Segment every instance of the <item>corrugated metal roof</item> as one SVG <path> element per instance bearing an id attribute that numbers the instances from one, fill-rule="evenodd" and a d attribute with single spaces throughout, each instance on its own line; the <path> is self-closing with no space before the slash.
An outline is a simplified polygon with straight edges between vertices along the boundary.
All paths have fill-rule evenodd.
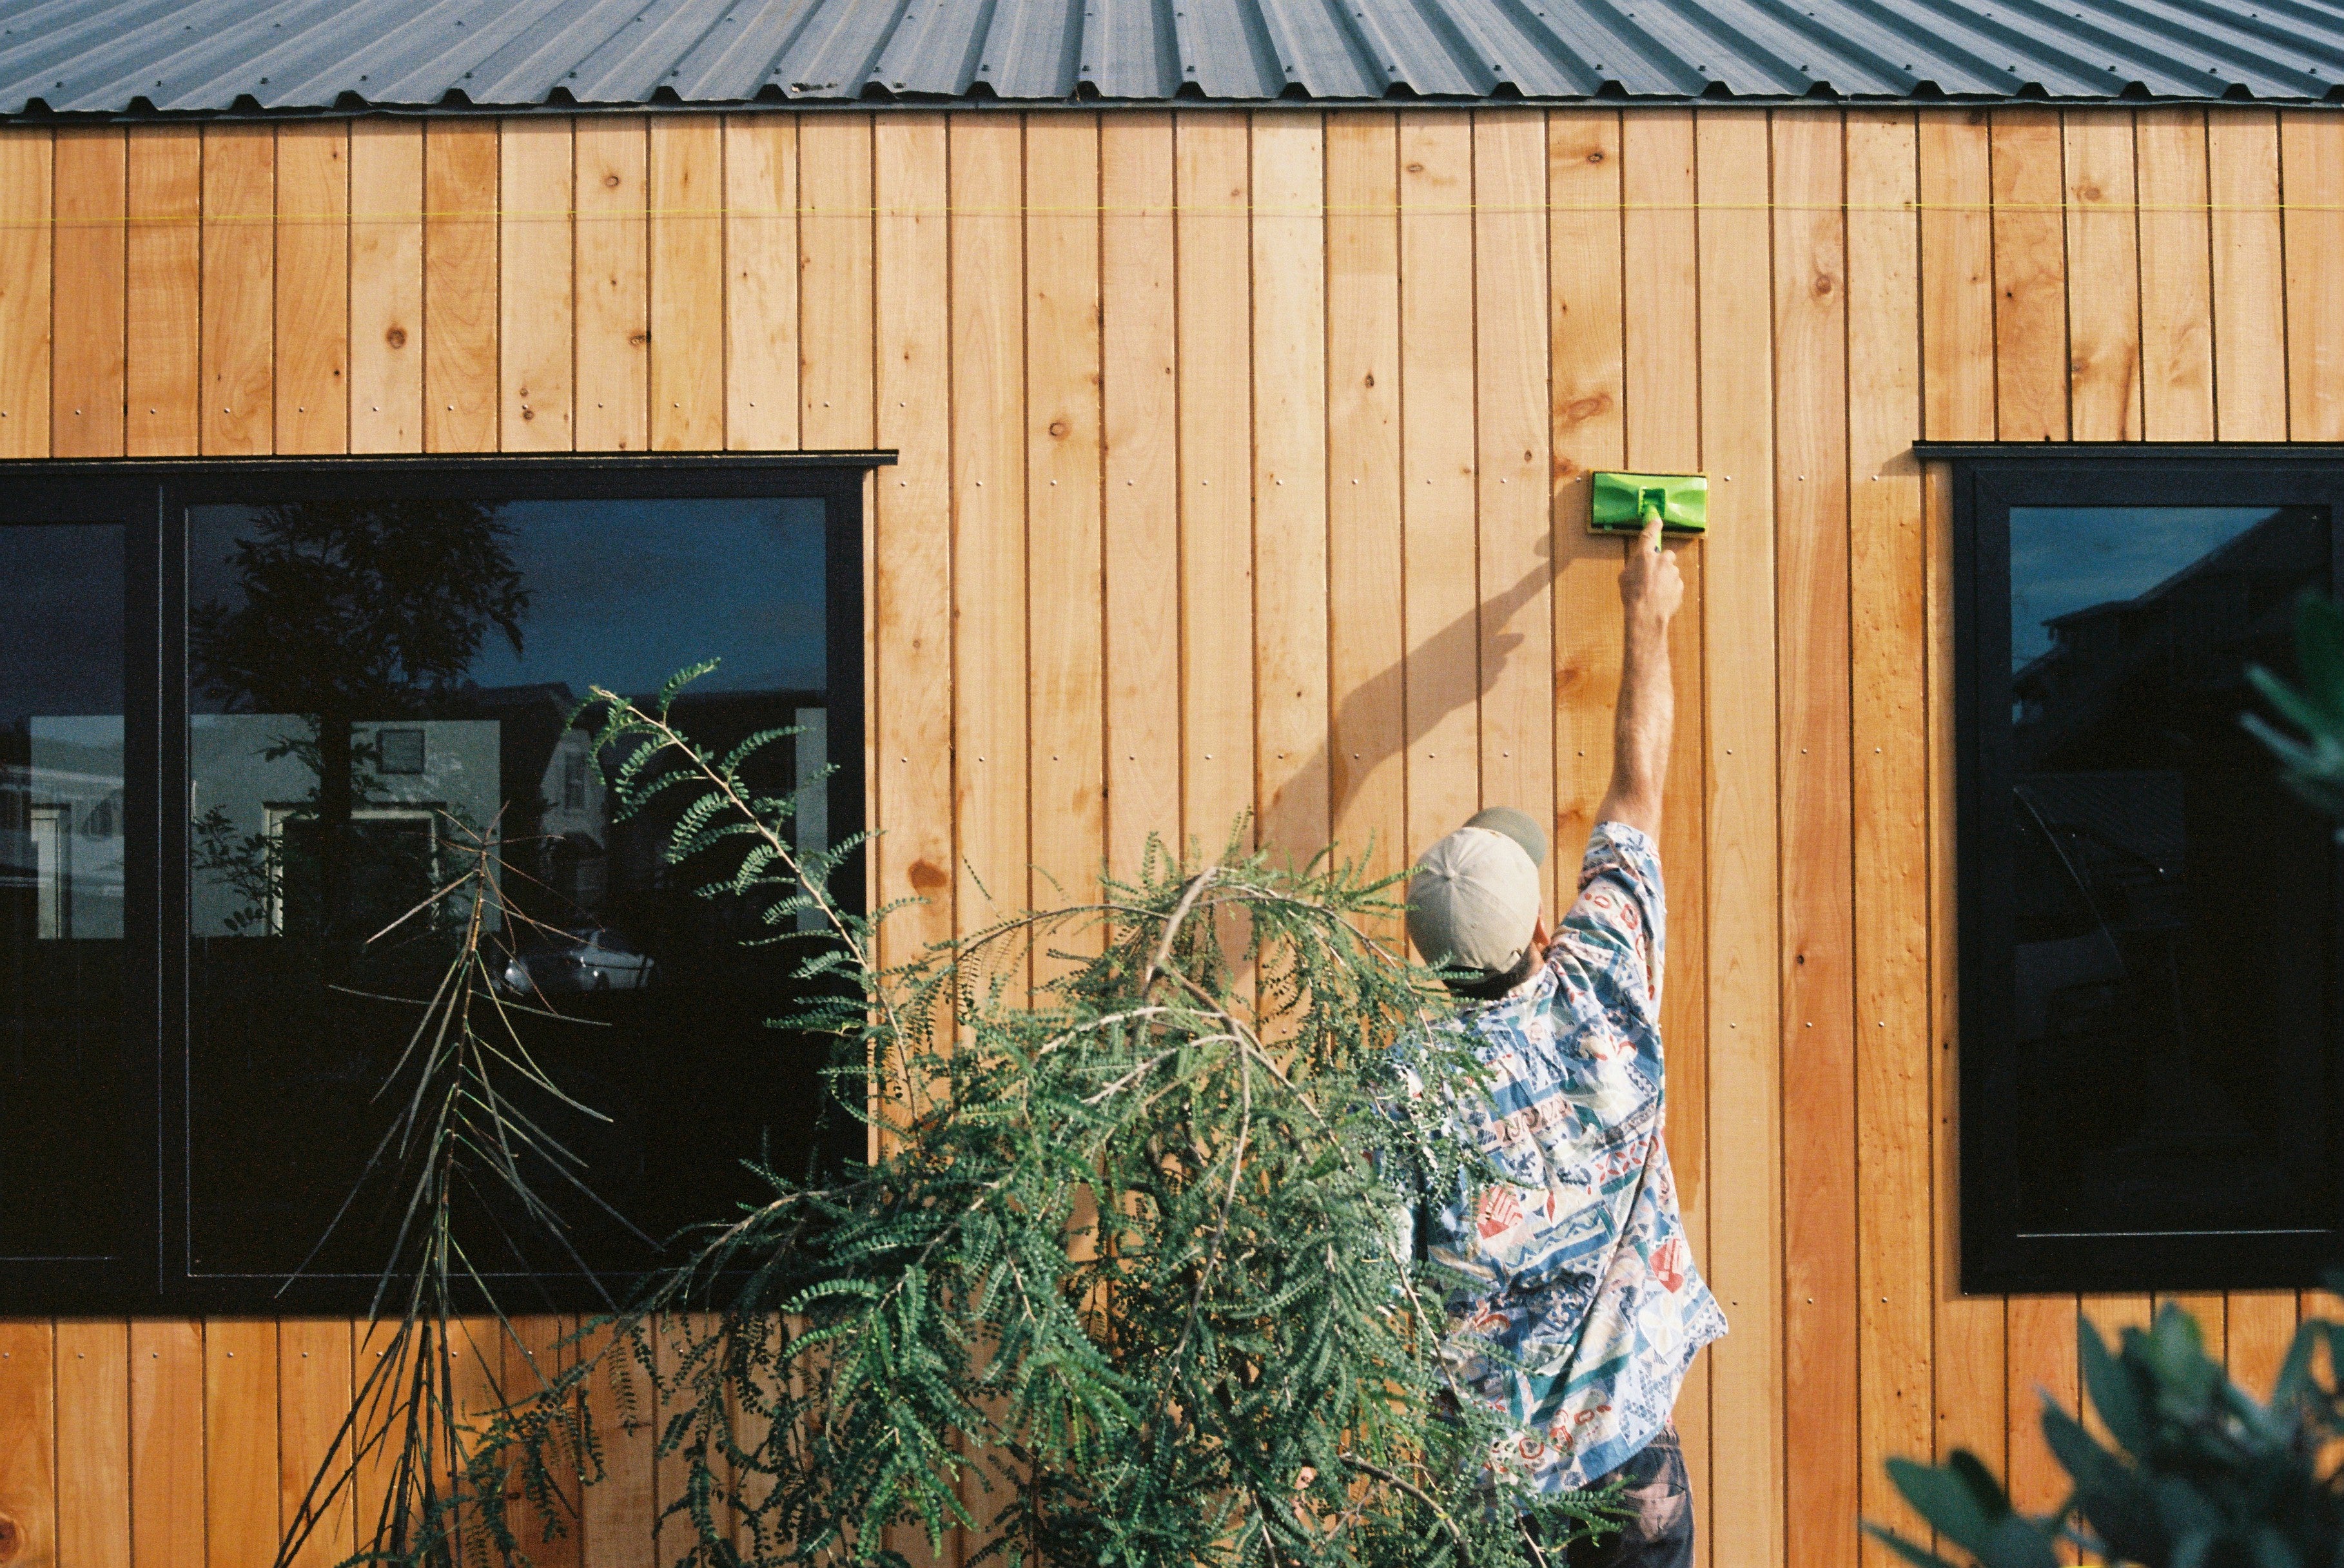
<path id="1" fill-rule="evenodd" d="M 0 115 L 346 110 L 367 106 L 518 107 L 985 98 L 1032 101 L 1500 99 L 1880 98 L 1986 97 L 2344 100 L 2344 0 L 0 0 Z"/>

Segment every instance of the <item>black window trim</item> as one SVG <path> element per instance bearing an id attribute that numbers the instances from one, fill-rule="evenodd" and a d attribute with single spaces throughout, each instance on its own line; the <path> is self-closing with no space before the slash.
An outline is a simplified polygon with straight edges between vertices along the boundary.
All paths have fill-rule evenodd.
<path id="1" fill-rule="evenodd" d="M 896 462 L 893 449 L 843 451 L 617 454 L 450 454 L 237 457 L 18 459 L 0 461 L 0 524 L 120 521 L 125 529 L 125 1026 L 131 1072 L 124 1114 L 153 1137 L 131 1136 L 129 1191 L 152 1196 L 151 1221 L 129 1224 L 129 1256 L 0 1259 L 0 1315 L 258 1312 L 262 1314 L 363 1312 L 374 1293 L 371 1278 L 196 1275 L 189 1271 L 191 1204 L 186 1177 L 187 967 L 183 920 L 164 920 L 162 910 L 187 907 L 186 813 L 157 809 L 187 769 L 185 638 L 186 590 L 186 509 L 192 505 L 348 494 L 355 482 L 383 495 L 468 496 L 504 500 L 770 497 L 824 502 L 831 684 L 864 696 L 833 711 L 832 821 L 861 823 L 865 811 L 864 735 L 870 697 L 864 660 L 864 482 L 867 472 Z M 511 1277 L 510 1311 L 591 1311 L 604 1303 L 594 1284 L 581 1277 Z M 838 876 L 841 901 L 862 909 L 865 869 L 858 850 Z"/>
<path id="2" fill-rule="evenodd" d="M 1922 443 L 1913 448 L 1917 460 L 1951 465 L 1955 756 L 1958 1094 L 1963 1107 L 1992 1105 L 2015 1092 L 2016 1048 L 2010 1026 L 2013 912 L 1991 890 L 2006 884 L 2009 728 L 2008 681 L 1990 678 L 1993 657 L 2008 662 L 2008 510 L 2014 506 L 2318 506 L 2329 515 L 2331 584 L 2344 592 L 2344 443 Z M 2021 1233 L 2011 1183 L 2027 1151 L 2019 1146 L 2014 1119 L 1957 1111 L 1960 1290 L 1971 1295 L 2055 1292 L 2165 1292 L 2314 1287 L 2344 1253 L 2344 1225 L 2220 1232 Z M 2332 966 L 2329 1021 L 2331 1181 L 2344 1193 L 2344 952 Z M 2344 857 L 2330 881 L 2344 916 Z"/>

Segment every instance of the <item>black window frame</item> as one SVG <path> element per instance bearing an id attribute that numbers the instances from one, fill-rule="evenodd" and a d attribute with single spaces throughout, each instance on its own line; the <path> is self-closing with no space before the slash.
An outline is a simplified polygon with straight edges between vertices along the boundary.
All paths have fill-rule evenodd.
<path id="1" fill-rule="evenodd" d="M 0 461 L 0 524 L 119 523 L 125 528 L 125 1030 L 129 1074 L 123 1111 L 130 1191 L 151 1197 L 151 1212 L 127 1224 L 125 1257 L 0 1257 L 0 1315 L 363 1312 L 374 1292 L 371 1278 L 197 1274 L 189 1269 L 192 1200 L 187 1173 L 189 1037 L 187 814 L 161 807 L 187 798 L 187 513 L 189 507 L 369 495 L 520 500 L 765 498 L 817 500 L 824 504 L 828 685 L 863 697 L 832 709 L 830 820 L 860 831 L 865 816 L 864 737 L 870 698 L 864 662 L 864 477 L 896 459 L 893 450 L 860 451 L 47 459 Z M 585 1276 L 535 1276 L 528 1283 L 529 1310 L 595 1311 L 606 1299 Z M 866 895 L 861 850 L 842 867 L 834 890 L 844 907 L 861 912 Z"/>
<path id="2" fill-rule="evenodd" d="M 2013 1015 L 2016 912 L 2006 895 L 2012 856 L 2009 515 L 2013 507 L 2319 507 L 2329 518 L 2331 589 L 2344 593 L 2344 444 L 2067 443 L 1922 443 L 1914 447 L 1922 462 L 1950 464 L 1956 910 L 1959 1248 L 1962 1292 L 1972 1295 L 2048 1292 L 2166 1292 L 2315 1287 L 2344 1254 L 2344 1217 L 2337 1224 L 2223 1231 L 2033 1233 L 2020 1230 L 2015 1184 L 2024 1159 L 2016 1117 L 1994 1111 L 2016 1093 L 2018 1044 Z M 2332 1187 L 2344 1195 L 2344 952 L 2332 953 L 2326 1038 L 2331 1134 L 2328 1162 Z M 2344 917 L 2344 852 L 2331 850 L 2330 894 Z"/>

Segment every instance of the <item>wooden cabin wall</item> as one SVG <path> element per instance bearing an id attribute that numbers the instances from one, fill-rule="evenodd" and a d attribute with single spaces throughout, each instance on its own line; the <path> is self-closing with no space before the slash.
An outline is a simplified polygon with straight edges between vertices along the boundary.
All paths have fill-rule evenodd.
<path id="1" fill-rule="evenodd" d="M 1963 1298 L 1955 1292 L 1948 551 L 1943 479 L 1915 467 L 1913 438 L 2344 437 L 2344 119 L 2313 110 L 1433 109 L 1326 112 L 887 110 L 0 130 L 0 455 L 898 447 L 870 485 L 868 675 L 876 897 L 924 896 L 893 928 L 909 944 L 1137 859 L 1151 832 L 1215 843 L 1248 810 L 1263 840 L 1303 853 L 1334 838 L 1388 869 L 1485 802 L 1549 813 L 1559 898 L 1607 773 L 1620 548 L 1582 532 L 1588 469 L 1707 470 L 1715 508 L 1676 631 L 1681 720 L 1664 846 L 1672 904 L 1671 1141 L 1695 1245 L 1733 1323 L 1679 1406 L 1709 1564 L 1887 1563 L 1854 1521 L 1905 1518 L 1880 1479 L 1885 1456 L 1974 1448 L 2040 1507 L 2058 1493 L 2035 1422 L 2036 1390 L 2076 1404 L 2075 1323 L 2144 1322 L 2149 1297 Z M 363 1330 L 341 1320 L 0 1322 L 0 1560 L 12 1568 L 262 1568 L 347 1403 Z M 655 1513 L 676 1482 L 636 1432 L 546 1564 L 649 1568 Z M 2266 1382 L 2299 1311 L 2293 1296 L 2189 1297 L 2240 1377 Z M 493 1354 L 514 1371 L 562 1326 L 546 1320 Z M 305 1557 L 328 1564 L 351 1542 L 346 1516 Z"/>

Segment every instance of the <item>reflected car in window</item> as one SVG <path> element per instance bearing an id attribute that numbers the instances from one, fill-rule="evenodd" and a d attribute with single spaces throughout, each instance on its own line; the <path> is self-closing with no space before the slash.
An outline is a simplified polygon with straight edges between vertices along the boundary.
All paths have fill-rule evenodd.
<path id="1" fill-rule="evenodd" d="M 652 957 L 635 950 L 617 933 L 606 929 L 585 929 L 566 933 L 566 940 L 522 950 L 512 956 L 500 977 L 502 989 L 516 997 L 643 989 L 651 985 L 655 966 Z"/>

